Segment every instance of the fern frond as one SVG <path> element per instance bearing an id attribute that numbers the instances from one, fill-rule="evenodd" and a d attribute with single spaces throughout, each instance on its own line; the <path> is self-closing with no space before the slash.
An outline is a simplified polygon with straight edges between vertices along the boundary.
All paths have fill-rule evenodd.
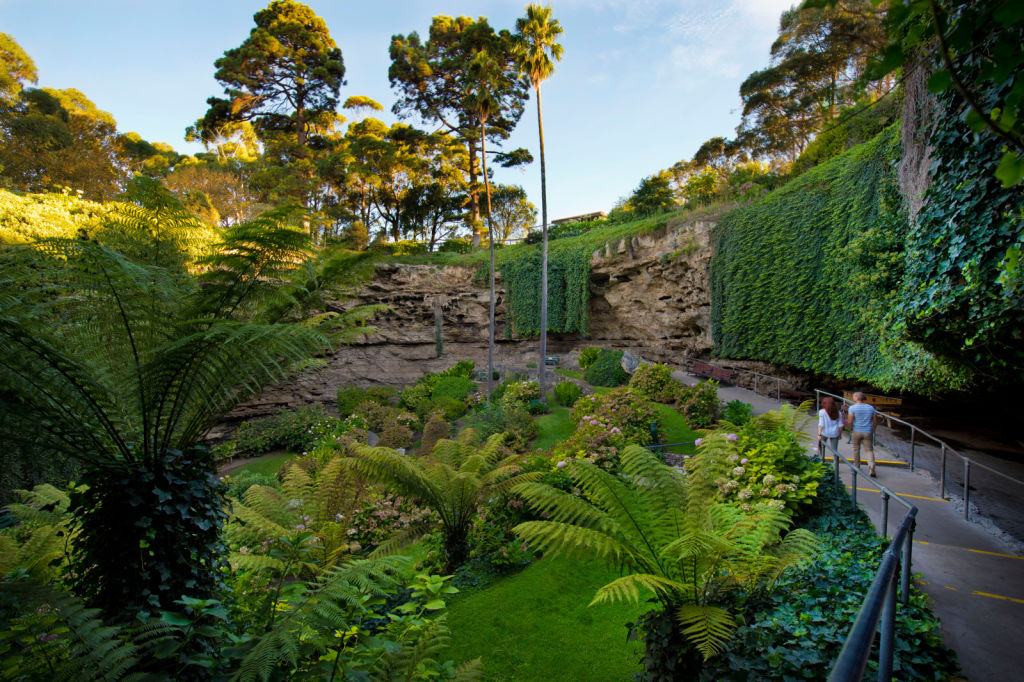
<path id="1" fill-rule="evenodd" d="M 556 556 L 564 554 L 570 558 L 577 556 L 593 556 L 607 560 L 616 567 L 642 568 L 642 562 L 633 548 L 602 532 L 569 524 L 550 521 L 528 521 L 519 524 L 512 529 L 516 534 L 530 545 Z"/>
<path id="2" fill-rule="evenodd" d="M 34 487 L 31 491 L 23 490 L 15 491 L 21 499 L 21 503 L 12 503 L 7 508 L 11 515 L 20 522 L 27 524 L 57 525 L 70 520 L 70 498 L 65 490 L 60 490 L 49 484 L 42 484 Z"/>
<path id="3" fill-rule="evenodd" d="M 684 604 L 679 607 L 676 614 L 678 620 L 683 627 L 682 631 L 689 641 L 693 644 L 706 660 L 723 651 L 735 628 L 734 621 L 729 612 L 720 607 L 690 604 Z"/>
<path id="4" fill-rule="evenodd" d="M 589 605 L 601 603 L 613 603 L 619 601 L 633 603 L 640 603 L 641 595 L 641 589 L 645 589 L 660 598 L 667 597 L 686 591 L 691 593 L 695 587 L 691 584 L 683 583 L 660 576 L 643 573 L 634 573 L 615 580 L 599 588 Z"/>
<path id="5" fill-rule="evenodd" d="M 611 527 L 611 519 L 607 514 L 582 498 L 545 484 L 534 482 L 524 482 L 516 485 L 509 491 L 525 499 L 532 509 L 555 522 L 565 523 L 593 529 L 605 529 Z"/>
<path id="6" fill-rule="evenodd" d="M 265 569 L 269 569 L 275 571 L 282 571 L 285 567 L 285 562 L 270 556 L 261 554 L 245 554 L 238 552 L 229 552 L 228 560 L 233 570 L 238 571 L 249 571 L 258 572 Z"/>
<path id="7" fill-rule="evenodd" d="M 404 530 L 393 533 L 388 539 L 376 547 L 370 555 L 371 558 L 381 557 L 397 553 L 411 546 L 421 539 L 427 536 L 435 529 L 433 525 L 422 523 L 417 523 L 411 525 Z"/>

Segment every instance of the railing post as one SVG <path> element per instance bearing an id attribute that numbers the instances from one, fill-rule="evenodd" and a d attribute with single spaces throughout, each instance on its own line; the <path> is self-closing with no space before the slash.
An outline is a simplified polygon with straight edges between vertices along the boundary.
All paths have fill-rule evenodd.
<path id="1" fill-rule="evenodd" d="M 839 459 L 838 452 L 837 450 L 833 453 L 834 465 L 834 485 L 837 490 L 840 489 L 841 483 L 841 479 L 839 465 Z"/>
<path id="2" fill-rule="evenodd" d="M 776 377 L 777 389 L 777 402 L 781 402 L 781 381 L 777 378 Z"/>
<path id="3" fill-rule="evenodd" d="M 895 632 L 896 592 L 895 575 L 887 587 L 885 600 L 882 612 L 878 678 L 879 682 L 891 682 L 892 678 L 893 655 Z"/>
<path id="4" fill-rule="evenodd" d="M 940 498 L 946 499 L 945 493 L 946 487 L 946 447 L 945 443 L 941 443 L 941 458 L 940 481 Z"/>
<path id="5" fill-rule="evenodd" d="M 756 395 L 758 392 L 758 377 L 755 373 L 754 384 L 754 391 Z"/>
<path id="6" fill-rule="evenodd" d="M 964 462 L 964 519 L 969 521 L 970 485 L 970 460 L 965 457 Z"/>
<path id="7" fill-rule="evenodd" d="M 859 472 L 857 468 L 853 468 L 852 473 L 852 484 L 851 488 L 852 496 L 852 500 L 854 508 L 858 507 L 857 506 L 857 480 Z"/>
<path id="8" fill-rule="evenodd" d="M 819 389 L 815 389 L 816 404 L 815 407 L 815 413 L 818 413 L 820 410 L 820 402 L 821 398 Z"/>
<path id="9" fill-rule="evenodd" d="M 882 499 L 883 503 L 882 516 L 882 537 L 887 539 L 888 535 L 887 529 L 888 527 L 888 520 L 889 502 L 890 496 L 886 491 L 882 491 Z"/>
<path id="10" fill-rule="evenodd" d="M 910 456 L 910 468 L 911 472 L 915 472 L 915 445 L 916 427 L 912 425 L 911 426 Z"/>
<path id="11" fill-rule="evenodd" d="M 913 537 L 916 524 L 916 519 L 912 519 L 909 525 L 903 550 L 903 558 L 901 570 L 901 600 L 904 605 L 908 604 L 912 561 L 912 549 Z"/>

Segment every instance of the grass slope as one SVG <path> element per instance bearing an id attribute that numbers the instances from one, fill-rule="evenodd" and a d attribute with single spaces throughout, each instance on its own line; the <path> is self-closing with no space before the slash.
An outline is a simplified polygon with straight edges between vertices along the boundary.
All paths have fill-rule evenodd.
<path id="1" fill-rule="evenodd" d="M 251 462 L 239 467 L 231 472 L 232 476 L 245 471 L 249 471 L 254 473 L 271 475 L 276 474 L 284 462 L 296 456 L 295 453 L 287 452 L 278 452 L 265 455 L 260 457 Z"/>
<path id="2" fill-rule="evenodd" d="M 535 420 L 539 429 L 538 435 L 531 448 L 546 450 L 570 436 L 574 430 L 574 426 L 570 419 L 571 408 L 553 405 L 551 413 L 540 416 Z"/>
<path id="3" fill-rule="evenodd" d="M 451 646 L 446 654 L 458 663 L 481 656 L 485 667 L 484 680 L 499 681 L 510 680 L 548 682 L 552 680 L 624 681 L 639 670 L 638 655 L 641 650 L 639 643 L 626 641 L 626 623 L 636 620 L 650 605 L 605 604 L 588 607 L 596 589 L 618 577 L 601 563 L 560 557 L 542 559 L 516 574 L 503 579 L 484 590 L 458 596 L 452 602 L 448 611 L 448 622 L 452 635 Z"/>

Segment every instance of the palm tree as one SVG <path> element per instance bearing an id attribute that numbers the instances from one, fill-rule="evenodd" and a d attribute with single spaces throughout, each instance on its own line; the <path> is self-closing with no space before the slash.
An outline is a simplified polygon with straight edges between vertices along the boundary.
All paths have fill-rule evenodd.
<path id="1" fill-rule="evenodd" d="M 505 493 L 514 486 L 536 480 L 542 473 L 519 473 L 517 462 L 521 457 L 515 454 L 504 456 L 503 434 L 494 434 L 482 445 L 475 430 L 465 429 L 457 441 L 442 439 L 434 447 L 430 455 L 422 459 L 409 457 L 387 448 L 358 446 L 348 462 L 357 472 L 372 481 L 383 484 L 397 493 L 411 498 L 436 512 L 444 538 L 445 572 L 450 573 L 468 558 L 468 534 L 473 518 L 480 506 L 493 496 Z M 431 530 L 427 525 L 413 528 L 378 548 L 377 553 L 385 553 L 421 537 Z"/>
<path id="2" fill-rule="evenodd" d="M 472 78 L 473 88 L 466 96 L 467 109 L 473 112 L 480 125 L 482 172 L 485 184 L 487 203 L 487 216 L 490 268 L 489 342 L 488 355 L 487 396 L 489 399 L 493 388 L 495 328 L 495 264 L 493 226 L 491 212 L 491 195 L 486 160 L 486 125 L 488 120 L 500 112 L 500 102 L 492 95 L 501 76 L 501 67 L 486 51 L 480 50 L 469 65 L 469 72 Z"/>
<path id="3" fill-rule="evenodd" d="M 572 461 L 565 470 L 582 493 L 579 497 L 542 483 L 526 483 L 512 488 L 548 520 L 522 522 L 514 530 L 522 539 L 541 549 L 603 558 L 627 575 L 600 588 L 591 603 L 621 600 L 639 603 L 641 590 L 653 592 L 665 612 L 674 614 L 678 630 L 705 659 L 721 651 L 733 631 L 733 618 L 720 604 L 727 593 L 737 587 L 749 589 L 772 584 L 783 570 L 808 556 L 817 540 L 810 532 L 798 528 L 781 537 L 789 522 L 784 512 L 769 510 L 751 515 L 729 505 L 705 503 L 704 491 L 692 489 L 684 475 L 665 465 L 646 449 L 632 444 L 622 451 L 620 477 L 583 460 Z"/>
<path id="4" fill-rule="evenodd" d="M 516 21 L 517 39 L 514 50 L 519 70 L 531 80 L 536 92 L 537 104 L 542 192 L 542 237 L 540 339 L 540 357 L 538 365 L 538 373 L 542 399 L 546 399 L 545 378 L 548 286 L 547 282 L 548 258 L 546 186 L 546 172 L 540 84 L 554 72 L 554 61 L 560 61 L 564 48 L 554 41 L 564 32 L 559 22 L 551 18 L 552 8 L 531 4 L 526 7 L 527 16 Z"/>
<path id="5" fill-rule="evenodd" d="M 80 525 L 75 569 L 77 589 L 109 616 L 135 616 L 170 608 L 184 595 L 205 599 L 214 593 L 222 560 L 219 534 L 223 519 L 223 500 L 208 451 L 195 445 L 223 413 L 270 381 L 285 378 L 292 363 L 304 360 L 327 343 L 323 334 L 309 327 L 248 322 L 251 306 L 271 278 L 300 262 L 308 247 L 308 235 L 281 222 L 279 214 L 228 230 L 203 286 L 183 269 L 140 263 L 92 241 L 53 239 L 4 251 L 0 281 L 0 437 L 75 458 L 83 464 L 87 490 L 73 498 Z M 174 224 L 154 226 L 173 233 Z M 145 221 L 145 206 L 134 217 Z M 174 220 L 165 210 L 160 220 Z"/>

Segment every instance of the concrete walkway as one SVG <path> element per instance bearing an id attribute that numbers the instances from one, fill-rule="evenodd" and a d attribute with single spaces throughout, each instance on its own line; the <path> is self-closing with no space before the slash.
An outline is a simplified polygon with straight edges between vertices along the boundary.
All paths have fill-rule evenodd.
<path id="1" fill-rule="evenodd" d="M 956 651 L 965 677 L 973 682 L 998 682 L 1024 679 L 1024 558 L 1012 543 L 990 532 L 984 525 L 964 520 L 961 506 L 940 498 L 938 483 L 925 471 L 911 472 L 907 462 L 886 447 L 891 439 L 879 438 L 876 448 L 878 482 L 919 508 L 913 548 L 913 572 L 921 574 L 917 586 L 932 598 L 935 612 L 940 619 L 946 644 Z M 779 402 L 745 389 L 724 386 L 719 388 L 720 398 L 726 402 L 736 399 L 752 404 L 756 415 L 778 408 Z M 882 500 L 878 490 L 858 476 L 857 502 L 868 514 L 878 529 L 882 518 Z M 904 513 L 903 505 L 889 501 L 888 533 L 894 533 Z M 840 456 L 852 457 L 852 450 L 844 436 L 839 445 Z M 814 417 L 803 429 L 813 438 L 817 432 L 817 421 Z M 676 371 L 675 377 L 692 385 L 698 378 Z M 843 480 L 849 490 L 852 476 L 846 467 L 841 467 Z"/>

